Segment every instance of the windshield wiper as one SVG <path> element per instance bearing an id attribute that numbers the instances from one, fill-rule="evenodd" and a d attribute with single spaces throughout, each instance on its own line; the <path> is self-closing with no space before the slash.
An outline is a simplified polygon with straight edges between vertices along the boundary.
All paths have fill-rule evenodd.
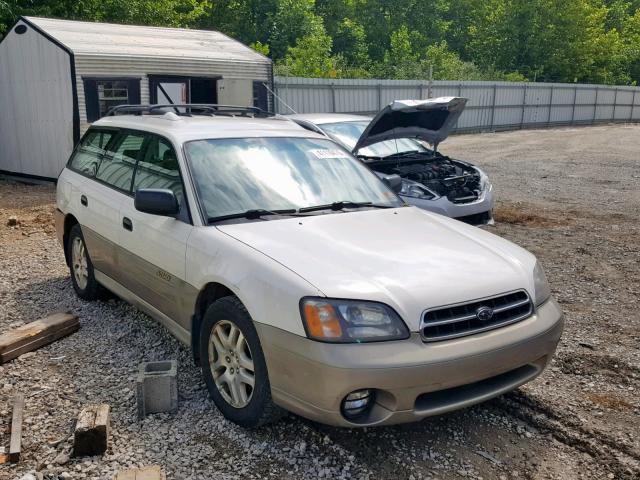
<path id="1" fill-rule="evenodd" d="M 266 209 L 251 209 L 246 211 L 232 214 L 223 215 L 215 217 L 211 217 L 207 219 L 208 224 L 214 223 L 220 221 L 231 219 L 241 218 L 252 219 L 258 219 L 264 216 L 273 215 L 293 215 L 297 213 L 297 209 L 264 210 Z"/>
<path id="2" fill-rule="evenodd" d="M 299 208 L 297 211 L 298 213 L 309 212 L 324 210 L 330 210 L 337 211 L 349 208 L 371 207 L 376 208 L 392 208 L 392 206 L 386 205 L 374 204 L 371 202 L 364 202 L 342 201 L 338 201 L 330 204 L 319 205 Z"/>

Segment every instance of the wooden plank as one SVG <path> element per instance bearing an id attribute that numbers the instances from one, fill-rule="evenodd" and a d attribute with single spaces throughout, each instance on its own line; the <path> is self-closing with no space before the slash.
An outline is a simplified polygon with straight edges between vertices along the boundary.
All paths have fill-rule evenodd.
<path id="1" fill-rule="evenodd" d="M 106 404 L 88 406 L 81 411 L 79 415 L 74 434 L 74 441 L 73 452 L 74 456 L 93 455 L 98 455 L 104 453 L 108 447 L 110 415 L 110 406 Z"/>
<path id="2" fill-rule="evenodd" d="M 9 453 L 9 461 L 14 463 L 19 462 L 21 450 L 22 424 L 23 420 L 24 400 L 24 394 L 19 393 L 14 397 L 14 402 L 12 416 L 11 431 Z"/>
<path id="3" fill-rule="evenodd" d="M 164 480 L 164 475 L 161 469 L 161 467 L 156 465 L 157 466 L 153 466 L 145 467 L 136 472 L 136 480 Z"/>
<path id="4" fill-rule="evenodd" d="M 69 313 L 57 313 L 22 326 L 0 335 L 0 365 L 8 361 L 12 360 L 25 353 L 34 350 L 72 333 L 78 330 L 80 326 L 77 316 Z"/>
<path id="5" fill-rule="evenodd" d="M 133 469 L 121 471 L 115 475 L 114 480 L 166 480 L 166 477 L 160 466 L 156 465 L 152 465 L 138 469 Z"/>
<path id="6" fill-rule="evenodd" d="M 136 480 L 136 471 L 134 470 L 126 470 L 117 473 L 114 478 L 114 480 Z"/>

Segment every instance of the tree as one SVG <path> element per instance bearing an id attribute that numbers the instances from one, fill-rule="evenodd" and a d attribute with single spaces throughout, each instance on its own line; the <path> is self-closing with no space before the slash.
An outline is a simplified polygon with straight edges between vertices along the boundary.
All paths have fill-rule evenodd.
<path id="1" fill-rule="evenodd" d="M 209 0 L 4 0 L 0 5 L 0 24 L 7 28 L 11 26 L 21 15 L 33 15 L 78 20 L 82 20 L 175 27 L 182 27 L 191 25 L 204 14 L 209 4 Z"/>
<path id="2" fill-rule="evenodd" d="M 322 32 L 323 35 L 327 36 L 321 18 L 314 13 L 315 0 L 278 0 L 277 8 L 271 16 L 271 31 L 269 37 L 269 43 L 273 58 L 277 60 L 284 57 L 289 47 L 295 45 L 298 39 L 302 37 L 307 37 Z"/>
<path id="3" fill-rule="evenodd" d="M 339 76 L 337 61 L 338 60 L 331 55 L 332 41 L 321 24 L 314 25 L 313 31 L 298 39 L 295 46 L 288 48 L 286 55 L 283 60 L 276 64 L 276 73 L 283 75 L 324 78 L 335 78 Z"/>
<path id="4" fill-rule="evenodd" d="M 384 77 L 400 79 L 406 79 L 421 78 L 423 74 L 419 60 L 419 56 L 414 50 L 410 37 L 409 31 L 406 25 L 402 25 L 399 29 L 391 34 L 389 49 L 385 52 L 383 61 L 379 67 L 379 73 Z"/>

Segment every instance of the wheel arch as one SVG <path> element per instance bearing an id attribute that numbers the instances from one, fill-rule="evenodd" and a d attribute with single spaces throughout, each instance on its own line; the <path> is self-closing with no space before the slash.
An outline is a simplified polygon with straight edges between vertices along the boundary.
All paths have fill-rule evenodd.
<path id="1" fill-rule="evenodd" d="M 69 234 L 71 229 L 74 225 L 79 224 L 78 220 L 71 214 L 67 214 L 64 219 L 63 234 L 63 247 L 65 257 L 65 261 L 68 267 L 70 263 L 68 248 L 67 247 Z"/>
<path id="2" fill-rule="evenodd" d="M 191 345 L 194 362 L 198 365 L 200 356 L 200 337 L 202 320 L 209 305 L 221 298 L 229 296 L 234 296 L 238 297 L 233 290 L 221 283 L 215 282 L 209 282 L 201 289 L 197 297 L 191 323 Z"/>

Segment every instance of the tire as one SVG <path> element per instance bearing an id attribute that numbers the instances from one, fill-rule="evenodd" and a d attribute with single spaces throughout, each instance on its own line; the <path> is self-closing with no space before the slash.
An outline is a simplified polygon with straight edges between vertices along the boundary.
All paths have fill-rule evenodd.
<path id="1" fill-rule="evenodd" d="M 229 296 L 220 299 L 211 304 L 205 312 L 200 337 L 200 361 L 203 376 L 211 397 L 219 410 L 227 419 L 245 428 L 256 428 L 276 421 L 283 416 L 284 411 L 274 404 L 272 400 L 267 368 L 260 342 L 251 317 L 244 306 L 237 297 Z M 253 385 L 251 385 L 251 373 L 253 373 Z"/>
<path id="2" fill-rule="evenodd" d="M 88 253 L 81 229 L 80 224 L 75 224 L 70 230 L 66 247 L 69 260 L 69 264 L 70 274 L 74 290 L 81 299 L 90 301 L 100 299 L 103 293 L 103 289 L 94 278 L 94 268 Z M 78 252 L 74 252 L 74 248 L 78 248 Z"/>

